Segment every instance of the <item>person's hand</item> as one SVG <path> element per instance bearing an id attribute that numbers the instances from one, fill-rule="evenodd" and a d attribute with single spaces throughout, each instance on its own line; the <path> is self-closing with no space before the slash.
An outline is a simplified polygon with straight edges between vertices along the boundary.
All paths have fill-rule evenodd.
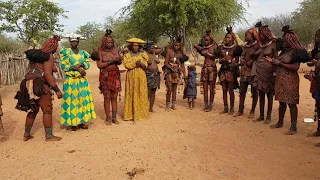
<path id="1" fill-rule="evenodd" d="M 60 91 L 56 92 L 56 95 L 58 99 L 61 99 L 62 97 L 62 93 L 63 92 Z"/>
<path id="2" fill-rule="evenodd" d="M 243 65 L 247 64 L 246 63 L 245 59 L 243 58 L 240 59 L 240 64 Z"/>
<path id="3" fill-rule="evenodd" d="M 273 59 L 267 56 L 265 57 L 264 58 L 264 59 L 271 63 L 273 62 Z"/>
<path id="4" fill-rule="evenodd" d="M 81 64 L 76 64 L 78 65 L 73 66 L 78 69 L 79 68 L 83 65 Z"/>
<path id="5" fill-rule="evenodd" d="M 281 61 L 277 59 L 273 59 L 272 62 L 273 64 L 279 66 L 281 63 Z"/>
<path id="6" fill-rule="evenodd" d="M 141 60 L 137 60 L 139 61 L 136 61 L 136 66 L 139 67 L 141 66 Z"/>
<path id="7" fill-rule="evenodd" d="M 84 70 L 80 68 L 78 69 L 80 70 L 78 70 L 82 77 L 84 77 L 86 74 L 85 70 Z"/>

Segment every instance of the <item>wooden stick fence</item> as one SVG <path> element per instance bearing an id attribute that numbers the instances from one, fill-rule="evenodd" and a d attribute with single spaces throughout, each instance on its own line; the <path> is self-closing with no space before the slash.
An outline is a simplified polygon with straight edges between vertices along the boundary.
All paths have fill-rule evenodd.
<path id="1" fill-rule="evenodd" d="M 0 84 L 7 85 L 11 85 L 15 84 L 22 79 L 23 79 L 27 71 L 27 69 L 29 62 L 25 57 L 15 57 L 14 55 L 10 54 L 0 54 L 0 71 L 1 75 Z M 55 64 L 59 72 L 55 73 L 54 72 L 54 77 L 59 80 L 61 80 L 64 78 L 64 74 L 62 70 L 61 69 L 59 58 L 55 58 Z"/>

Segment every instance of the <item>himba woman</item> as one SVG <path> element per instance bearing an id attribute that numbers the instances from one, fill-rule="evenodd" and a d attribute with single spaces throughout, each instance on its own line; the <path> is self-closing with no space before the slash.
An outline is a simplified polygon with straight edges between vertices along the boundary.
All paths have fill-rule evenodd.
<path id="1" fill-rule="evenodd" d="M 201 72 L 201 77 L 200 79 L 203 84 L 204 98 L 205 108 L 204 106 L 204 111 L 208 112 L 212 110 L 213 102 L 214 102 L 215 88 L 217 76 L 217 69 L 215 61 L 216 57 L 217 45 L 210 30 L 208 30 L 203 38 L 202 43 L 203 41 L 203 45 L 198 44 L 194 45 L 194 48 L 205 58 L 203 66 Z M 209 95 L 210 93 L 210 101 L 208 101 L 209 97 L 208 93 Z"/>
<path id="2" fill-rule="evenodd" d="M 24 138 L 23 137 L 24 141 L 29 141 L 27 140 L 34 138 L 31 134 L 31 130 L 35 119 L 38 114 L 40 107 L 43 113 L 43 122 L 45 129 L 45 137 L 46 141 L 59 141 L 63 138 L 52 135 L 52 113 L 53 109 L 52 100 L 52 90 L 57 94 L 58 99 L 62 98 L 62 94 L 60 90 L 57 85 L 53 76 L 53 72 L 57 70 L 54 66 L 54 60 L 53 55 L 56 51 L 58 47 L 58 42 L 60 39 L 57 35 L 52 38 L 46 40 L 40 49 L 32 49 L 25 52 L 26 56 L 29 61 L 29 65 L 25 79 L 21 81 L 20 88 L 15 97 L 18 101 L 16 109 L 23 111 L 28 112 L 26 119 Z"/>
<path id="3" fill-rule="evenodd" d="M 188 60 L 188 57 L 184 54 L 182 50 L 183 46 L 182 39 L 181 37 L 178 37 L 169 47 L 166 53 L 166 55 L 163 70 L 164 70 L 165 82 L 167 88 L 166 99 L 166 111 L 170 111 L 170 101 L 171 103 L 171 108 L 176 111 L 176 104 L 177 86 L 182 75 L 187 78 L 184 62 Z"/>
<path id="4" fill-rule="evenodd" d="M 99 79 L 100 84 L 99 88 L 104 97 L 104 106 L 106 117 L 106 122 L 105 120 L 106 125 L 111 125 L 112 123 L 119 124 L 119 121 L 117 121 L 117 102 L 118 92 L 120 91 L 121 87 L 120 72 L 118 66 L 122 63 L 122 59 L 120 56 L 118 49 L 114 46 L 114 41 L 111 35 L 113 30 L 107 29 L 106 34 L 102 37 L 101 41 L 101 45 L 99 50 L 98 55 L 97 65 L 100 70 L 100 74 Z M 110 116 L 110 104 L 112 108 L 112 116 Z M 96 60 L 93 56 L 92 59 Z"/>
<path id="5" fill-rule="evenodd" d="M 246 96 L 248 86 L 251 85 L 252 103 L 252 105 L 250 113 L 249 118 L 254 118 L 254 114 L 258 99 L 258 92 L 256 88 L 252 86 L 252 82 L 253 78 L 251 74 L 251 70 L 253 63 L 257 60 L 257 56 L 254 54 L 260 47 L 259 39 L 259 35 L 256 29 L 257 28 L 251 28 L 245 32 L 245 40 L 246 42 L 244 46 L 244 50 L 242 54 L 242 58 L 240 60 L 241 71 L 240 82 L 240 92 L 239 109 L 238 113 L 234 115 L 236 116 L 242 116 L 244 113 L 244 104 Z"/>
<path id="6" fill-rule="evenodd" d="M 3 131 L 2 117 L 3 116 L 2 105 L 2 99 L 0 94 L 0 131 Z M 0 82 L 1 80 L 1 73 L 0 75 Z"/>
<path id="7" fill-rule="evenodd" d="M 255 52 L 255 54 L 258 58 L 254 65 L 255 66 L 252 70 L 253 76 L 254 74 L 253 87 L 257 88 L 259 93 L 260 113 L 260 117 L 254 121 L 257 122 L 264 121 L 265 125 L 271 123 L 271 118 L 273 102 L 274 88 L 274 82 L 275 78 L 274 74 L 275 70 L 273 64 L 265 60 L 265 57 L 276 58 L 278 57 L 277 43 L 275 38 L 270 30 L 267 25 L 263 26 L 261 22 L 258 22 L 256 26 L 259 28 L 260 49 Z M 267 95 L 268 103 L 267 116 L 265 121 L 264 117 L 265 99 L 265 95 Z"/>
<path id="8" fill-rule="evenodd" d="M 129 43 L 129 53 L 125 53 L 123 61 L 124 65 L 127 70 L 125 86 L 125 97 L 124 120 L 126 121 L 131 120 L 135 121 L 140 120 L 147 120 L 149 113 L 149 108 L 148 95 L 147 80 L 145 70 L 147 68 L 148 64 L 149 57 L 144 51 L 142 52 L 139 51 L 145 42 L 143 40 L 136 38 L 131 38 L 125 42 Z"/>
<path id="9" fill-rule="evenodd" d="M 222 86 L 223 91 L 223 95 L 224 109 L 221 113 L 221 114 L 228 113 L 228 111 L 231 116 L 234 112 L 234 104 L 235 100 L 234 91 L 234 86 L 237 80 L 237 76 L 236 71 L 239 64 L 239 57 L 241 56 L 242 52 L 242 48 L 238 45 L 235 34 L 232 31 L 232 27 L 227 27 L 227 32 L 225 36 L 224 41 L 222 45 L 218 47 L 217 55 L 219 58 L 219 62 L 221 65 L 219 72 L 219 76 L 220 82 Z M 229 110 L 227 93 L 229 92 L 230 98 L 230 112 Z"/>
<path id="10" fill-rule="evenodd" d="M 300 43 L 298 38 L 296 34 L 289 28 L 291 27 L 287 25 L 281 29 L 284 32 L 283 37 L 283 48 L 284 48 L 278 58 L 265 57 L 266 60 L 276 66 L 275 92 L 275 99 L 280 102 L 279 109 L 279 120 L 277 124 L 271 126 L 271 128 L 279 128 L 283 127 L 283 121 L 287 106 L 288 105 L 290 109 L 291 121 L 291 126 L 289 131 L 284 134 L 288 135 L 292 135 L 297 133 L 297 121 L 298 113 L 297 104 L 299 104 L 299 78 L 298 71 L 301 62 L 303 63 L 308 61 L 309 59 L 307 52 Z"/>
<path id="11" fill-rule="evenodd" d="M 311 88 L 310 88 L 312 95 L 316 102 L 316 106 L 318 119 L 316 119 L 318 122 L 318 127 L 316 132 L 308 136 L 320 136 L 320 123 L 319 119 L 320 113 L 320 62 L 320 29 L 318 29 L 315 34 L 315 43 L 314 48 L 311 52 L 311 54 L 312 60 L 307 63 L 309 67 L 310 66 L 314 66 L 315 68 L 314 77 L 309 78 L 312 82 Z"/>
<path id="12" fill-rule="evenodd" d="M 65 48 L 61 49 L 60 53 L 61 65 L 63 71 L 65 71 L 66 78 L 63 87 L 63 98 L 61 110 L 61 116 L 60 123 L 65 126 L 70 127 L 71 125 L 71 130 L 75 131 L 79 128 L 84 129 L 88 129 L 87 123 L 96 118 L 96 114 L 94 108 L 94 106 L 91 93 L 91 89 L 86 76 L 86 72 L 90 67 L 90 55 L 86 51 L 78 49 L 80 37 L 73 36 L 68 39 L 72 48 Z"/>
<path id="13" fill-rule="evenodd" d="M 148 66 L 146 70 L 147 83 L 148 87 L 148 91 L 149 107 L 149 112 L 153 112 L 154 111 L 153 107 L 155 100 L 155 96 L 156 90 L 160 88 L 160 72 L 158 68 L 158 63 L 159 65 L 160 61 L 157 57 L 155 53 L 156 48 L 154 43 L 150 41 L 148 41 L 144 48 L 149 58 L 148 62 Z"/>

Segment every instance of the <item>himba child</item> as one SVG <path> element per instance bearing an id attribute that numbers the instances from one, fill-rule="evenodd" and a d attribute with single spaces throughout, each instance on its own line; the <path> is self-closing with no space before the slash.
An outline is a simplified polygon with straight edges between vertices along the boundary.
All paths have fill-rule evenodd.
<path id="1" fill-rule="evenodd" d="M 188 101 L 189 109 L 193 109 L 195 106 L 195 100 L 197 96 L 197 80 L 196 67 L 194 65 L 190 65 L 189 67 L 188 65 L 188 72 L 187 81 L 185 81 L 186 84 L 184 92 L 184 99 L 188 98 Z"/>

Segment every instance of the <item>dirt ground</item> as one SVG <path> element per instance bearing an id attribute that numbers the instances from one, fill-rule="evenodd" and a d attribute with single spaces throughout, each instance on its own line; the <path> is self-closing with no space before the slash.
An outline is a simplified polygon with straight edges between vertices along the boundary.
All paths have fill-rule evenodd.
<path id="1" fill-rule="evenodd" d="M 177 111 L 165 112 L 165 88 L 164 83 L 157 93 L 155 108 L 155 112 L 151 114 L 149 120 L 135 123 L 121 121 L 121 124 L 108 127 L 104 124 L 103 98 L 98 89 L 98 70 L 94 63 L 88 73 L 89 81 L 91 86 L 96 110 L 98 116 L 90 125 L 90 129 L 72 132 L 60 127 L 59 120 L 60 100 L 54 99 L 54 134 L 64 137 L 61 142 L 48 143 L 44 142 L 44 132 L 41 113 L 37 118 L 32 131 L 35 138 L 27 142 L 22 141 L 26 114 L 14 109 L 16 102 L 13 98 L 19 86 L 2 87 L 0 91 L 3 101 L 3 109 L 5 114 L 3 118 L 5 133 L 0 136 L 0 179 L 100 179 L 121 180 L 130 179 L 126 172 L 131 172 L 133 168 L 142 168 L 145 173 L 138 173 L 133 180 L 214 180 L 218 179 L 233 180 L 307 180 L 320 179 L 320 148 L 315 148 L 315 144 L 320 142 L 320 138 L 311 138 L 306 135 L 316 130 L 316 123 L 306 124 L 302 122 L 304 117 L 313 118 L 314 102 L 309 93 L 310 83 L 301 76 L 300 83 L 300 89 L 301 99 L 299 107 L 298 134 L 293 136 L 284 136 L 289 127 L 289 111 L 286 115 L 284 128 L 277 130 L 273 130 L 261 123 L 254 123 L 247 118 L 251 102 L 250 93 L 247 96 L 245 116 L 238 118 L 226 115 L 220 115 L 219 112 L 223 109 L 221 87 L 217 86 L 217 92 L 213 111 L 209 113 L 201 111 L 203 107 L 203 99 L 199 88 L 196 110 L 188 110 L 186 101 L 182 99 L 182 94 L 178 94 Z M 124 94 L 123 90 L 119 108 L 119 119 L 122 119 Z M 277 121 L 278 102 L 274 102 L 273 123 Z M 238 106 L 238 95 L 236 101 L 236 111 Z M 126 79 L 123 73 L 122 80 Z"/>

